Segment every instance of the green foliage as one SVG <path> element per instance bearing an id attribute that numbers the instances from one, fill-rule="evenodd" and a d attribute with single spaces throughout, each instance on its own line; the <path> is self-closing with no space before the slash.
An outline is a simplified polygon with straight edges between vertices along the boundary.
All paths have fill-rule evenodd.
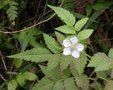
<path id="1" fill-rule="evenodd" d="M 38 77 L 33 73 L 29 72 L 25 72 L 24 71 L 23 76 L 25 79 L 26 80 L 27 80 L 31 81 L 36 79 Z"/>
<path id="2" fill-rule="evenodd" d="M 55 40 L 55 39 L 50 36 L 46 34 L 43 34 L 45 42 L 48 48 L 54 53 L 58 53 L 62 51 L 62 49 L 59 45 Z"/>
<path id="3" fill-rule="evenodd" d="M 18 54 L 12 55 L 7 57 L 11 58 L 15 58 L 22 59 L 29 61 L 36 62 L 46 61 L 49 56 L 51 56 L 51 55 L 50 51 L 45 48 L 33 48 L 35 49 L 27 50 Z"/>
<path id="4" fill-rule="evenodd" d="M 64 86 L 62 81 L 60 80 L 58 81 L 57 81 L 53 87 L 53 90 L 64 90 Z"/>
<path id="5" fill-rule="evenodd" d="M 100 33 L 96 37 L 95 32 L 97 34 L 98 30 L 97 27 L 92 26 L 95 25 L 100 25 L 104 23 L 100 23 L 100 18 L 96 20 L 99 16 L 105 9 L 109 9 L 113 3 L 111 2 L 106 3 L 106 0 L 96 1 L 91 4 L 91 1 L 87 1 L 90 2 L 90 3 L 86 3 L 87 5 L 85 11 L 86 11 L 86 15 L 82 15 L 82 14 L 76 12 L 72 14 L 64 8 L 53 6 L 48 5 L 51 9 L 55 11 L 55 12 L 65 24 L 61 26 L 54 28 L 56 29 L 55 34 L 52 30 L 51 32 L 47 31 L 48 34 L 44 34 L 47 32 L 42 32 L 45 27 L 49 28 L 49 29 L 53 28 L 51 24 L 51 26 L 47 25 L 47 27 L 44 22 L 47 20 L 41 21 L 41 25 L 40 23 L 35 23 L 37 19 L 42 20 L 49 16 L 49 13 L 45 11 L 47 11 L 47 3 L 49 2 L 46 2 L 45 6 L 42 7 L 41 5 L 31 13 L 29 14 L 28 9 L 29 11 L 32 7 L 30 6 L 23 9 L 27 10 L 23 13 L 19 9 L 20 16 L 22 15 L 20 14 L 28 14 L 31 19 L 27 19 L 25 22 L 20 19 L 19 21 L 18 19 L 20 18 L 24 18 L 24 17 L 20 17 L 18 18 L 17 17 L 19 8 L 22 8 L 21 5 L 28 5 L 32 2 L 26 1 L 26 3 L 20 4 L 25 1 L 1 0 L 0 3 L 0 9 L 6 10 L 7 15 L 9 19 L 9 22 L 10 20 L 14 26 L 15 22 L 16 17 L 17 19 L 17 24 L 18 25 L 13 28 L 15 30 L 14 28 L 22 28 L 27 26 L 23 26 L 25 25 L 29 25 L 31 29 L 27 29 L 22 31 L 18 34 L 11 35 L 11 36 L 8 40 L 10 39 L 10 41 L 16 46 L 11 48 L 12 51 L 10 53 L 10 49 L 8 52 L 3 52 L 3 54 L 5 53 L 8 55 L 16 52 L 20 52 L 17 54 L 8 56 L 8 58 L 12 59 L 13 58 L 16 68 L 12 68 L 13 65 L 8 65 L 11 66 L 11 70 L 11 71 L 7 73 L 11 75 L 8 79 L 9 82 L 0 86 L 0 89 L 5 90 L 4 86 L 8 85 L 8 90 L 15 90 L 20 88 L 28 90 L 68 90 L 104 90 L 112 90 L 112 86 L 113 82 L 112 80 L 113 76 L 113 49 L 111 48 L 108 53 L 108 57 L 104 52 L 100 53 L 98 51 L 100 50 L 103 51 L 103 47 L 102 49 L 100 45 L 97 49 L 95 45 L 98 45 L 95 38 L 98 38 L 98 36 L 101 36 Z M 78 44 L 81 43 L 84 45 L 84 50 L 80 52 L 80 57 L 78 58 L 74 58 L 71 54 L 69 55 L 63 55 L 64 50 L 63 40 L 70 38 L 70 37 L 74 36 L 78 37 Z M 65 0 L 63 4 L 67 3 L 67 7 L 65 4 L 65 8 L 71 9 L 71 5 L 74 5 L 66 2 L 72 2 L 72 0 Z M 89 28 L 94 28 L 96 29 L 94 34 L 95 36 L 91 36 L 95 39 L 92 43 L 92 39 L 93 38 L 89 39 L 92 34 L 94 30 L 92 29 L 87 29 Z M 45 8 L 41 17 L 39 16 L 41 15 L 38 10 L 40 7 Z M 8 25 L 1 27 L 5 29 L 4 27 L 9 26 L 8 29 L 10 29 L 10 24 L 8 24 L 7 19 L 4 25 L 6 24 Z M 31 86 L 35 83 L 31 81 L 34 80 L 38 78 L 37 83 L 33 86 Z M 55 0 L 56 5 L 62 2 L 61 1 L 61 0 Z M 0 54 L 1 56 L 2 61 L 4 61 L 5 57 L 2 58 L 2 54 Z M 107 38 L 102 37 L 102 40 L 106 39 L 109 40 L 107 36 Z M 28 61 L 32 61 L 30 62 L 26 62 L 22 63 L 23 60 Z M 43 3 L 46 1 L 40 1 L 38 4 Z M 9 35 L 5 35 L 9 38 L 10 34 L 7 34 Z M 30 48 L 34 48 L 33 49 L 27 50 L 25 50 Z M 36 7 L 33 2 L 34 7 L 32 8 L 36 8 Z M 103 25 L 101 28 L 102 32 L 103 30 Z M 78 50 L 78 47 L 73 49 Z M 93 69 L 89 67 L 94 67 L 94 72 Z M 107 17 L 107 19 L 109 22 L 109 17 Z M 23 25 L 19 22 L 25 23 Z M 3 79 L 5 82 L 4 76 L 3 74 Z M 78 9 L 78 5 L 77 7 L 73 7 L 75 8 Z M 94 43 L 95 46 L 91 45 Z M 107 14 L 105 16 L 109 15 L 110 16 L 111 15 Z M 48 21 L 51 17 L 47 19 Z M 80 17 L 82 19 L 78 20 Z M 42 31 L 38 30 L 40 28 Z M 94 54 L 94 52 L 98 52 L 97 53 Z M 76 23 L 76 18 L 77 18 L 77 22 Z M 107 31 L 105 26 L 104 30 L 105 29 Z M 33 73 L 29 72 L 28 71 L 33 71 L 31 72 Z M 34 18 L 34 14 L 35 12 L 35 16 Z M 37 27 L 33 26 L 37 25 Z M 39 28 L 37 28 L 38 26 L 39 24 Z M 4 37 L 3 41 L 5 41 Z M 0 40 L 1 43 L 2 41 L 3 40 Z M 86 41 L 88 45 L 86 45 Z M 73 45 L 77 46 L 77 44 Z M 71 46 L 67 47 L 70 48 Z M 36 73 L 37 75 L 33 74 Z M 111 42 L 110 45 L 112 45 Z M 61 22 L 60 25 L 62 24 Z M 2 34 L 1 37 L 2 39 Z M 7 71 L 7 66 L 6 69 Z"/>
<path id="6" fill-rule="evenodd" d="M 76 77 L 76 80 L 75 78 L 77 86 L 81 88 L 83 90 L 89 90 L 89 81 L 87 77 L 88 76 L 78 76 L 80 77 Z"/>
<path id="7" fill-rule="evenodd" d="M 48 71 L 49 70 L 51 70 L 55 68 L 59 65 L 60 61 L 60 55 L 58 54 L 59 55 L 54 55 L 54 57 L 49 58 L 47 66 Z"/>
<path id="8" fill-rule="evenodd" d="M 107 2 L 98 2 L 93 5 L 92 4 L 92 8 L 99 11 L 104 9 L 108 9 L 112 4 L 113 6 L 113 1 L 108 1 L 110 2 L 105 3 Z"/>
<path id="9" fill-rule="evenodd" d="M 93 30 L 91 29 L 85 29 L 81 31 L 78 33 L 78 36 L 79 40 L 83 40 L 89 38 L 93 32 Z"/>
<path id="10" fill-rule="evenodd" d="M 89 16 L 91 14 L 92 10 L 91 6 L 92 5 L 88 4 L 86 6 L 86 16 Z"/>
<path id="11" fill-rule="evenodd" d="M 16 90 L 17 86 L 17 84 L 16 80 L 10 80 L 12 81 L 8 82 L 8 90 Z"/>
<path id="12" fill-rule="evenodd" d="M 85 65 L 87 64 L 87 59 L 86 55 L 82 54 L 81 53 L 81 57 L 78 59 L 74 61 L 75 67 L 79 75 L 82 75 L 84 72 Z"/>
<path id="13" fill-rule="evenodd" d="M 18 7 L 17 8 L 18 4 L 18 3 L 14 1 L 10 1 L 9 3 L 9 7 L 6 12 L 9 19 L 9 21 L 11 21 L 14 26 L 15 24 L 15 20 L 17 16 L 18 12 L 17 13 Z"/>
<path id="14" fill-rule="evenodd" d="M 111 80 L 107 81 L 107 82 L 104 90 L 112 90 L 113 88 L 112 89 L 113 81 L 113 80 Z"/>
<path id="15" fill-rule="evenodd" d="M 75 26 L 74 26 L 76 31 L 80 31 L 84 26 L 87 22 L 88 20 L 88 18 L 84 18 L 76 22 Z"/>
<path id="16" fill-rule="evenodd" d="M 16 80 L 21 87 L 23 87 L 25 84 L 25 79 L 22 73 L 19 73 L 16 78 Z"/>
<path id="17" fill-rule="evenodd" d="M 64 25 L 56 28 L 55 29 L 63 33 L 68 34 L 75 34 L 76 33 L 74 28 L 72 26 Z"/>
<path id="18" fill-rule="evenodd" d="M 56 37 L 60 45 L 62 45 L 63 40 L 65 39 L 64 35 L 58 32 L 55 32 Z"/>
<path id="19" fill-rule="evenodd" d="M 62 71 L 68 67 L 73 59 L 71 56 L 62 56 L 60 62 L 60 68 Z"/>
<path id="20" fill-rule="evenodd" d="M 112 64 L 113 66 L 113 61 L 103 53 L 98 53 L 94 55 L 91 59 L 90 64 L 89 62 L 88 67 L 95 67 L 95 71 L 101 71 L 108 70 L 112 68 L 113 68 Z"/>
<path id="21" fill-rule="evenodd" d="M 46 77 L 45 77 L 39 81 L 40 82 L 36 84 L 31 90 L 46 90 L 44 89 L 48 90 L 52 90 L 52 89 L 54 82 L 53 82 L 49 79 Z"/>
<path id="22" fill-rule="evenodd" d="M 75 20 L 76 21 L 74 16 L 72 15 L 74 14 L 72 14 L 68 11 L 62 8 L 48 5 L 51 9 L 55 11 L 55 12 L 60 18 L 64 23 L 70 26 L 73 26 L 75 24 Z"/>
<path id="23" fill-rule="evenodd" d="M 113 49 L 112 47 L 109 51 L 108 56 L 111 58 L 113 58 Z"/>
<path id="24" fill-rule="evenodd" d="M 68 78 L 64 80 L 64 82 L 65 90 L 78 90 L 76 84 L 75 86 L 75 82 L 73 78 Z"/>

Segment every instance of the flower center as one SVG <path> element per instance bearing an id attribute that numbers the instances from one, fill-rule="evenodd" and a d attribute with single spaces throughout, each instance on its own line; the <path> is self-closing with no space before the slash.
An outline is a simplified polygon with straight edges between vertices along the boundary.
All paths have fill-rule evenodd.
<path id="1" fill-rule="evenodd" d="M 76 44 L 71 44 L 70 47 L 72 49 L 76 49 Z"/>

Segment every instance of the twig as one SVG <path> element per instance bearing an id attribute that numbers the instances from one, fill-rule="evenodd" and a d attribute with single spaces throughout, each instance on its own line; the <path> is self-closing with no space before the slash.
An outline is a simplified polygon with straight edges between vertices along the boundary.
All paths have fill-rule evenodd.
<path id="1" fill-rule="evenodd" d="M 7 69 L 3 56 L 0 50 L 0 54 L 3 65 L 5 70 L 7 71 Z"/>
<path id="2" fill-rule="evenodd" d="M 0 78 L 6 82 L 7 81 L 0 73 Z"/>
<path id="3" fill-rule="evenodd" d="M 24 29 L 11 32 L 8 32 L 0 31 L 0 33 L 9 34 L 15 34 L 16 33 L 25 31 L 32 28 L 37 26 L 48 21 L 53 18 L 56 14 L 54 13 L 52 16 L 45 20 L 39 22 L 31 26 Z M 61 4 L 59 6 L 60 8 L 63 4 L 64 0 L 62 0 Z"/>

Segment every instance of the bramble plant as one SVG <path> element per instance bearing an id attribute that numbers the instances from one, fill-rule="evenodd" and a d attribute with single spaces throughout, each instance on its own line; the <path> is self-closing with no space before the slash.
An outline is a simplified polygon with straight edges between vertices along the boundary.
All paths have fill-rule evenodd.
<path id="1" fill-rule="evenodd" d="M 57 7 L 48 5 L 48 7 L 55 11 L 55 12 L 58 16 L 64 23 L 64 25 L 57 27 L 55 33 L 56 39 L 53 37 L 49 35 L 44 33 L 43 35 L 45 43 L 46 46 L 42 47 L 33 48 L 33 49 L 22 52 L 14 55 L 8 56 L 10 58 L 16 58 L 21 60 L 30 61 L 36 63 L 48 61 L 47 66 L 41 65 L 39 65 L 41 69 L 45 76 L 37 83 L 30 89 L 33 90 L 80 90 L 90 90 L 93 88 L 96 90 L 102 90 L 101 87 L 101 86 L 97 80 L 101 79 L 106 81 L 107 83 L 105 87 L 105 88 L 110 87 L 111 83 L 113 84 L 113 82 L 111 79 L 107 79 L 107 72 L 103 74 L 103 71 L 108 71 L 110 72 L 113 67 L 113 57 L 112 52 L 113 54 L 113 49 L 110 49 L 108 56 L 104 53 L 98 52 L 92 56 L 88 55 L 86 51 L 89 37 L 91 36 L 94 31 L 93 29 L 88 29 L 84 28 L 85 25 L 89 19 L 88 17 L 83 18 L 80 20 L 76 21 L 76 17 L 68 11 L 60 7 Z M 94 72 L 90 75 L 92 76 L 87 76 L 84 72 L 86 67 L 87 68 L 89 67 L 94 67 Z M 24 86 L 23 82 L 17 80 L 17 84 L 15 79 L 9 82 L 9 83 L 9 86 L 11 82 L 14 86 L 16 82 L 16 86 L 13 88 L 16 88 L 18 82 L 19 82 L 19 85 Z M 33 80 L 37 77 L 33 74 L 31 74 L 33 78 L 34 79 L 30 79 Z M 97 74 L 97 77 L 95 78 L 92 77 L 93 74 Z M 91 79 L 92 82 L 93 80 L 93 83 L 89 83 Z M 17 75 L 16 79 L 18 77 Z M 104 89 L 107 90 L 109 89 Z"/>

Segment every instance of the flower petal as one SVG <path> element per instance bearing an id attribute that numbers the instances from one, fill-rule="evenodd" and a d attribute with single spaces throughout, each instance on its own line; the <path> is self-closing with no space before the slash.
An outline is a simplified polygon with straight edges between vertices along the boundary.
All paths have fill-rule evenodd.
<path id="1" fill-rule="evenodd" d="M 63 53 L 65 55 L 70 55 L 71 53 L 71 52 L 70 48 L 64 48 Z"/>
<path id="2" fill-rule="evenodd" d="M 75 35 L 74 37 L 70 38 L 71 42 L 74 44 L 78 43 L 78 39 Z"/>
<path id="3" fill-rule="evenodd" d="M 71 44 L 70 40 L 65 39 L 63 42 L 64 47 L 69 47 Z"/>
<path id="4" fill-rule="evenodd" d="M 82 51 L 84 49 L 84 45 L 82 44 L 77 44 L 76 47 L 78 51 Z"/>
<path id="5" fill-rule="evenodd" d="M 72 56 L 75 58 L 79 58 L 80 56 L 80 52 L 78 50 L 74 50 L 72 53 Z"/>

